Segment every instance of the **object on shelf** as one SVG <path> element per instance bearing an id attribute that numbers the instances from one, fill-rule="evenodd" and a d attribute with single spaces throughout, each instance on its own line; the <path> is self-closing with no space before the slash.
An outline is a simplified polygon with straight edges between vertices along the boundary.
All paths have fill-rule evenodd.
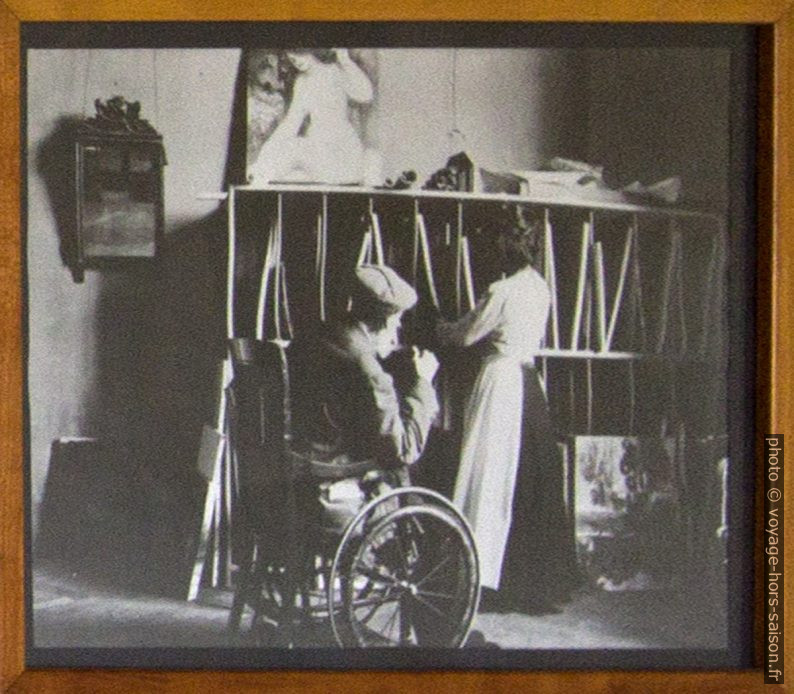
<path id="1" fill-rule="evenodd" d="M 597 180 L 603 180 L 603 166 L 593 166 L 593 165 L 575 160 L 558 157 L 554 157 L 548 163 L 548 169 L 559 172 L 570 172 L 584 174 Z"/>
<path id="2" fill-rule="evenodd" d="M 650 185 L 644 185 L 636 181 L 621 189 L 626 195 L 635 196 L 646 200 L 657 201 L 661 201 L 668 204 L 674 204 L 679 201 L 682 191 L 682 183 L 680 177 L 674 176 L 662 180 Z"/>
<path id="3" fill-rule="evenodd" d="M 603 202 L 620 203 L 628 202 L 627 198 L 622 192 L 609 188 L 604 182 L 602 176 L 603 168 L 571 160 L 555 158 L 548 163 L 547 170 L 513 170 L 512 174 L 526 181 L 529 194 L 536 197 L 564 201 L 579 201 L 583 200 Z"/>
<path id="4" fill-rule="evenodd" d="M 410 189 L 417 180 L 416 172 L 412 170 L 406 170 L 401 173 L 400 176 L 393 180 L 389 178 L 386 179 L 384 184 L 378 188 L 393 190 L 401 190 Z"/>
<path id="5" fill-rule="evenodd" d="M 479 168 L 478 173 L 479 179 L 477 188 L 479 192 L 490 193 L 503 193 L 513 195 L 527 195 L 531 192 L 528 180 L 524 177 L 514 172 L 495 172 L 483 168 Z"/>
<path id="6" fill-rule="evenodd" d="M 530 194 L 537 197 L 563 201 L 590 201 L 629 204 L 650 204 L 661 203 L 669 205 L 679 202 L 682 194 L 682 182 L 679 176 L 670 177 L 649 185 L 637 181 L 620 188 L 612 187 L 605 181 L 603 167 L 573 160 L 556 157 L 547 162 L 546 170 L 513 170 L 508 174 L 526 181 L 526 190 L 521 189 L 519 194 Z M 491 192 L 503 192 L 514 193 L 515 188 L 503 190 L 486 188 L 486 182 L 493 174 L 480 168 L 480 173 L 483 190 Z"/>
<path id="7" fill-rule="evenodd" d="M 465 152 L 460 152 L 448 159 L 446 165 L 432 174 L 422 187 L 425 190 L 438 190 L 470 192 L 475 190 L 474 170 L 474 164 Z"/>

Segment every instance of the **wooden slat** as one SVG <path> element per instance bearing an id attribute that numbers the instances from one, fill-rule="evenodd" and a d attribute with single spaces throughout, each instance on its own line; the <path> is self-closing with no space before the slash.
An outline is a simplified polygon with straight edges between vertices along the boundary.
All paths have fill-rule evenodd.
<path id="1" fill-rule="evenodd" d="M 216 513 L 220 495 L 220 480 L 221 460 L 226 448 L 222 434 L 218 431 L 205 428 L 200 455 L 200 472 L 206 476 L 209 467 L 209 476 L 202 516 L 197 543 L 197 547 L 187 593 L 187 600 L 192 601 L 198 597 L 202 575 L 207 562 L 213 559 L 209 553 L 210 537 L 213 523 L 217 524 L 217 517 Z"/>
<path id="2" fill-rule="evenodd" d="M 372 236 L 375 253 L 375 262 L 379 265 L 384 265 L 386 261 L 384 251 L 379 217 L 373 208 L 373 202 L 370 198 L 370 211 L 369 213 Z"/>
<path id="3" fill-rule="evenodd" d="M 263 691 L 289 694 L 341 692 L 348 694 L 369 694 L 380 692 L 411 694 L 425 690 L 458 694 L 514 694 L 531 690 L 534 694 L 653 694 L 669 694 L 673 692 L 705 694 L 745 694 L 764 691 L 759 685 L 760 672 L 752 670 L 725 672 L 658 672 L 562 671 L 506 672 L 491 671 L 459 672 L 418 671 L 396 672 L 332 672 L 326 671 L 302 672 L 271 670 L 263 673 L 239 672 L 92 671 L 47 670 L 29 672 L 14 690 L 14 694 L 60 694 L 69 693 L 114 694 L 122 683 L 124 694 L 148 694 L 164 692 L 233 692 L 241 694 L 259 694 Z"/>
<path id="4" fill-rule="evenodd" d="M 235 190 L 231 187 L 227 199 L 227 286 L 226 307 L 227 329 L 227 338 L 231 339 L 235 334 L 234 322 L 235 286 L 236 240 L 236 209 Z"/>
<path id="5" fill-rule="evenodd" d="M 459 200 L 456 205 L 456 267 L 455 282 L 456 304 L 456 317 L 462 316 L 462 292 L 463 270 L 463 245 L 462 241 L 464 236 L 463 223 L 463 204 Z"/>
<path id="6" fill-rule="evenodd" d="M 570 348 L 574 350 L 578 349 L 582 322 L 582 313 L 584 309 L 585 293 L 590 242 L 590 234 L 589 223 L 585 222 L 582 227 L 576 297 L 574 307 L 574 312 L 571 333 Z"/>
<path id="7" fill-rule="evenodd" d="M 792 273 L 792 259 L 794 255 L 794 112 L 794 7 L 789 6 L 787 13 L 775 26 L 772 38 L 774 44 L 772 94 L 762 94 L 762 98 L 775 100 L 772 118 L 760 117 L 761 143 L 758 158 L 763 170 L 760 181 L 762 197 L 759 209 L 759 275 L 762 285 L 758 291 L 760 310 L 757 324 L 758 328 L 759 364 L 757 381 L 759 401 L 757 422 L 762 434 L 783 434 L 791 442 L 794 413 L 790 386 L 794 380 L 794 291 Z M 784 618 L 787 625 L 793 624 L 794 558 L 790 549 L 785 560 L 785 594 L 790 597 L 786 602 Z M 789 466 L 783 502 L 788 538 L 792 537 L 794 477 Z M 789 635 L 785 642 L 786 677 L 789 687 L 794 667 L 794 639 Z M 756 569 L 765 558 L 757 540 L 762 534 L 763 518 L 756 517 Z M 756 636 L 760 637 L 765 615 L 763 609 L 756 609 Z M 756 584 L 756 600 L 763 598 L 759 579 Z M 756 498 L 757 509 L 762 508 L 760 493 Z M 758 464 L 758 478 L 763 474 L 763 465 Z M 767 137 L 770 133 L 772 137 L 771 147 Z M 768 195 L 770 185 L 772 194 L 770 201 Z M 769 161 L 773 164 L 770 177 Z M 755 640 L 760 649 L 761 639 Z"/>
<path id="8" fill-rule="evenodd" d="M 283 226 L 283 196 L 279 194 L 277 208 L 277 219 L 275 228 L 274 247 L 274 254 L 272 260 L 273 286 L 273 313 L 275 328 L 275 339 L 280 341 L 282 338 L 281 325 L 281 281 Z"/>
<path id="9" fill-rule="evenodd" d="M 631 296 L 633 304 L 634 318 L 639 335 L 639 348 L 642 352 L 646 350 L 646 331 L 645 312 L 642 287 L 642 277 L 640 264 L 639 239 L 638 227 L 635 227 L 635 233 L 631 251 L 630 267 L 631 275 Z"/>
<path id="10" fill-rule="evenodd" d="M 667 339 L 667 334 L 669 318 L 669 308 L 675 272 L 677 254 L 676 233 L 674 229 L 669 232 L 669 244 L 667 262 L 664 273 L 663 278 L 662 299 L 658 323 L 658 335 L 656 348 L 656 352 L 660 353 L 664 350 Z"/>
<path id="11" fill-rule="evenodd" d="M 548 207 L 544 212 L 544 259 L 546 279 L 549 289 L 551 301 L 550 310 L 550 316 L 552 339 L 551 347 L 555 349 L 560 348 L 559 309 L 559 301 L 556 272 L 556 264 L 554 246 L 554 237 L 553 228 L 550 219 L 550 213 Z"/>
<path id="12" fill-rule="evenodd" d="M 606 351 L 606 339 L 607 333 L 606 318 L 605 274 L 604 265 L 603 244 L 599 241 L 594 244 L 594 289 L 596 326 L 597 330 L 597 339 L 600 351 Z"/>
<path id="13" fill-rule="evenodd" d="M 25 506 L 23 464 L 23 375 L 21 279 L 20 188 L 20 80 L 19 21 L 5 5 L 0 4 L 0 102 L 3 108 L 0 123 L 0 139 L 3 155 L 0 160 L 0 253 L 0 391 L 0 461 L 0 527 L 0 672 L 0 691 L 5 691 L 24 669 L 25 632 L 24 513 Z"/>
<path id="14" fill-rule="evenodd" d="M 466 294 L 468 310 L 472 310 L 475 306 L 476 300 L 473 278 L 473 273 L 470 253 L 470 249 L 468 237 L 464 236 L 461 239 L 461 244 L 462 272 Z"/>
<path id="15" fill-rule="evenodd" d="M 268 234 L 265 255 L 263 260 L 258 297 L 256 314 L 255 333 L 257 340 L 263 340 L 266 332 L 265 326 L 267 299 L 275 254 L 276 232 L 277 225 L 272 225 Z"/>
<path id="16" fill-rule="evenodd" d="M 613 341 L 619 315 L 623 300 L 625 285 L 631 252 L 633 237 L 636 232 L 633 226 L 627 231 L 621 263 L 618 282 L 614 298 L 607 331 L 605 349 L 608 351 L 611 347 Z"/>
<path id="17" fill-rule="evenodd" d="M 89 19 L 99 21 L 127 20 L 145 17 L 150 20 L 169 21 L 203 21 L 237 19 L 271 21 L 311 18 L 317 20 L 440 20 L 507 21 L 640 22 L 697 22 L 764 23 L 777 21 L 788 7 L 790 0 L 722 0 L 718 3 L 708 0 L 691 0 L 679 3 L 661 3 L 650 0 L 594 0 L 584 3 L 580 0 L 538 0 L 519 2 L 508 0 L 495 0 L 485 3 L 475 0 L 442 1 L 430 3 L 420 0 L 406 0 L 390 5 L 358 0 L 327 2 L 322 0 L 282 1 L 263 5 L 232 0 L 226 3 L 218 3 L 211 0 L 194 0 L 187 4 L 178 0 L 141 0 L 133 5 L 120 4 L 111 0 L 94 0 L 89 4 L 78 2 L 65 2 L 55 5 L 47 0 L 6 0 L 15 16 L 27 21 L 49 20 L 56 16 L 62 21 L 79 21 Z"/>
<path id="18" fill-rule="evenodd" d="M 417 231 L 419 238 L 421 253 L 425 272 L 425 276 L 432 303 L 436 309 L 440 309 L 440 305 L 436 288 L 429 245 L 428 235 L 425 222 L 424 217 L 421 213 L 417 213 L 416 218 Z"/>
<path id="19" fill-rule="evenodd" d="M 321 212 L 321 228 L 320 232 L 321 250 L 318 281 L 319 287 L 320 320 L 325 323 L 326 317 L 326 294 L 327 272 L 328 233 L 328 196 L 323 194 Z"/>
<path id="20" fill-rule="evenodd" d="M 675 298 L 679 329 L 679 352 L 684 353 L 688 350 L 688 334 L 685 302 L 684 267 L 684 259 L 683 240 L 681 234 L 677 233 L 675 238 L 676 242 L 676 265 L 675 288 Z"/>

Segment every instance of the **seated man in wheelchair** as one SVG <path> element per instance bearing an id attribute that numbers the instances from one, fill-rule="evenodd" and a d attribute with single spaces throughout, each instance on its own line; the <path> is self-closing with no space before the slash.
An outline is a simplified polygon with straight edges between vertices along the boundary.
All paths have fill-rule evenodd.
<path id="1" fill-rule="evenodd" d="M 238 634 L 245 606 L 253 607 L 252 632 L 269 623 L 277 625 L 277 634 L 256 637 L 263 643 L 293 644 L 297 638 L 295 627 L 316 617 L 328 619 L 337 645 L 348 647 L 407 645 L 462 646 L 477 610 L 479 587 L 476 547 L 466 521 L 448 500 L 436 492 L 409 485 L 408 466 L 421 457 L 439 407 L 432 381 L 439 365 L 433 353 L 414 348 L 400 351 L 409 363 L 391 375 L 383 362 L 399 348 L 398 334 L 403 313 L 417 303 L 417 293 L 389 267 L 366 265 L 356 268 L 349 312 L 335 325 L 323 326 L 321 333 L 293 340 L 287 349 L 273 343 L 260 344 L 261 366 L 252 361 L 253 377 L 246 381 L 246 365 L 240 364 L 237 386 L 231 387 L 235 448 L 241 461 L 241 488 L 250 490 L 242 506 L 251 512 L 248 537 L 229 621 L 230 633 Z"/>
<path id="2" fill-rule="evenodd" d="M 417 303 L 417 294 L 394 270 L 385 266 L 363 265 L 356 268 L 350 309 L 344 320 L 323 330 L 320 335 L 304 343 L 296 340 L 290 347 L 290 375 L 292 399 L 292 454 L 307 461 L 327 479 L 319 484 L 322 526 L 325 530 L 340 533 L 369 496 L 388 486 L 408 484 L 407 466 L 416 461 L 424 450 L 431 425 L 438 412 L 438 402 L 432 382 L 438 368 L 438 361 L 432 352 L 413 347 L 411 351 L 412 377 L 400 380 L 399 388 L 384 366 L 384 361 L 399 348 L 399 331 L 403 314 Z"/>

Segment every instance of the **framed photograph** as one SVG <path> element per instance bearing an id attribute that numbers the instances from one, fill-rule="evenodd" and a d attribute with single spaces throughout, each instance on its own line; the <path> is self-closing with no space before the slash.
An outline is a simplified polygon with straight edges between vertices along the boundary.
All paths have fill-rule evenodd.
<path id="1" fill-rule="evenodd" d="M 3 414 L 0 432 L 8 465 L 1 466 L 0 688 L 23 691 L 285 688 L 316 690 L 532 688 L 751 689 L 784 676 L 782 588 L 789 580 L 777 531 L 783 524 L 782 444 L 791 416 L 785 396 L 790 371 L 787 273 L 793 195 L 785 162 L 791 150 L 793 8 L 783 0 L 659 9 L 643 2 L 611 7 L 429 8 L 412 5 L 398 12 L 334 6 L 198 8 L 192 16 L 151 3 L 133 11 L 97 7 L 55 10 L 22 0 L 2 9 L 3 186 Z"/>

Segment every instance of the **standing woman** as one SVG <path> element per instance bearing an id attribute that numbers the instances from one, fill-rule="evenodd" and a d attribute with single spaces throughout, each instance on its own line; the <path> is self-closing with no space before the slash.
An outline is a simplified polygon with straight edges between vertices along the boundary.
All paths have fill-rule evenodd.
<path id="1" fill-rule="evenodd" d="M 568 599 L 575 582 L 576 566 L 573 532 L 565 511 L 563 492 L 563 470 L 546 401 L 533 360 L 546 331 L 551 294 L 544 279 L 533 266 L 539 254 L 542 225 L 530 223 L 523 207 L 506 210 L 499 226 L 497 244 L 505 277 L 493 283 L 472 311 L 454 323 L 441 323 L 438 334 L 442 342 L 467 347 L 481 342 L 487 350 L 464 413 L 461 458 L 454 491 L 454 501 L 470 522 L 477 542 L 483 588 L 500 591 L 499 602 L 533 613 L 558 611 L 556 605 Z"/>

